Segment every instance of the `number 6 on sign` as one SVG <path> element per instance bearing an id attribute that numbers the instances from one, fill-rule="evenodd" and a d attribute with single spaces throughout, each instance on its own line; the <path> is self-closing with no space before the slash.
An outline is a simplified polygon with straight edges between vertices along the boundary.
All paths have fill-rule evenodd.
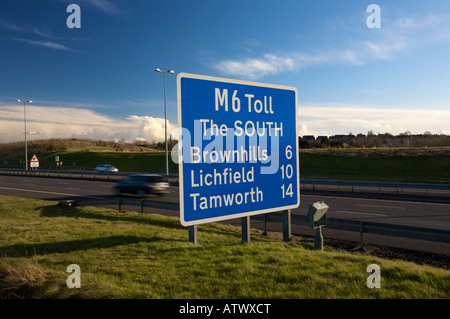
<path id="1" fill-rule="evenodd" d="M 292 146 L 290 145 L 289 144 L 286 148 L 285 155 L 286 153 L 286 157 L 289 161 L 292 157 Z"/>

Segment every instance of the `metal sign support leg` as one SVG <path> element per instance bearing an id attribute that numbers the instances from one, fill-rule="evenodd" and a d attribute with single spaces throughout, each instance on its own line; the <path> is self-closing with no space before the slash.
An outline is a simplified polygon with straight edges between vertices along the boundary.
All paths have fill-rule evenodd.
<path id="1" fill-rule="evenodd" d="M 267 214 L 264 214 L 264 229 L 262 234 L 263 236 L 267 236 Z"/>
<path id="2" fill-rule="evenodd" d="M 193 225 L 195 226 L 190 226 L 188 227 L 189 233 L 189 242 L 194 243 L 192 244 L 196 245 L 198 244 L 198 240 L 197 225 Z"/>
<path id="3" fill-rule="evenodd" d="M 250 218 L 248 215 L 247 217 L 243 217 L 241 218 L 242 230 L 242 242 L 245 243 L 251 242 L 250 241 Z"/>
<path id="4" fill-rule="evenodd" d="M 284 210 L 283 212 L 282 210 L 282 215 L 283 241 L 287 242 L 291 240 L 291 210 Z"/>

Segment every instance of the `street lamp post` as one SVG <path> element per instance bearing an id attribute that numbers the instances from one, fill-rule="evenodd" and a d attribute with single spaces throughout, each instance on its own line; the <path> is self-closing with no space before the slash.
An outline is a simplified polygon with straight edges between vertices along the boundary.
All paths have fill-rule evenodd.
<path id="1" fill-rule="evenodd" d="M 164 73 L 164 99 L 165 127 L 165 163 L 166 177 L 169 173 L 168 162 L 168 151 L 167 132 L 167 120 L 166 101 L 166 87 L 165 74 L 168 73 L 172 74 L 175 72 L 172 70 L 163 71 L 162 69 L 158 68 L 154 70 L 157 72 L 161 72 Z"/>
<path id="2" fill-rule="evenodd" d="M 22 100 L 18 99 L 17 102 L 22 103 L 23 101 L 24 107 L 24 126 L 25 144 L 25 160 L 26 170 L 28 170 L 28 165 L 27 148 L 27 136 L 26 119 L 26 103 L 32 103 L 32 101 L 30 100 Z"/>

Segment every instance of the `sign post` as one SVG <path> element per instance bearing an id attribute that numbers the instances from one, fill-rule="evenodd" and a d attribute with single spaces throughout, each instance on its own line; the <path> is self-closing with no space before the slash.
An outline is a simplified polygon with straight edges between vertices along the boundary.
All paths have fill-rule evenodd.
<path id="1" fill-rule="evenodd" d="M 30 161 L 30 168 L 37 168 L 35 169 L 39 168 L 39 161 L 36 155 L 34 154 L 31 160 Z"/>
<path id="2" fill-rule="evenodd" d="M 178 152 L 180 196 L 180 222 L 185 226 L 189 226 L 230 219 L 239 218 L 248 225 L 245 217 L 277 211 L 284 211 L 296 208 L 300 203 L 299 167 L 297 129 L 297 89 L 292 87 L 181 73 L 177 76 L 177 92 L 178 124 L 181 134 L 178 145 Z"/>

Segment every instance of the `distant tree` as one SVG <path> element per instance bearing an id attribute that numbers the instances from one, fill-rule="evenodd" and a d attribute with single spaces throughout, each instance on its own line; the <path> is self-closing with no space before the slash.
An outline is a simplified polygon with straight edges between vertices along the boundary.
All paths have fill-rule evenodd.
<path id="1" fill-rule="evenodd" d="M 309 143 L 308 141 L 303 139 L 299 137 L 298 140 L 299 148 L 301 149 L 305 149 L 309 147 Z"/>
<path id="2" fill-rule="evenodd" d="M 320 143 L 322 147 L 329 147 L 330 145 L 330 141 L 328 137 L 326 136 L 325 136 L 321 139 Z"/>

